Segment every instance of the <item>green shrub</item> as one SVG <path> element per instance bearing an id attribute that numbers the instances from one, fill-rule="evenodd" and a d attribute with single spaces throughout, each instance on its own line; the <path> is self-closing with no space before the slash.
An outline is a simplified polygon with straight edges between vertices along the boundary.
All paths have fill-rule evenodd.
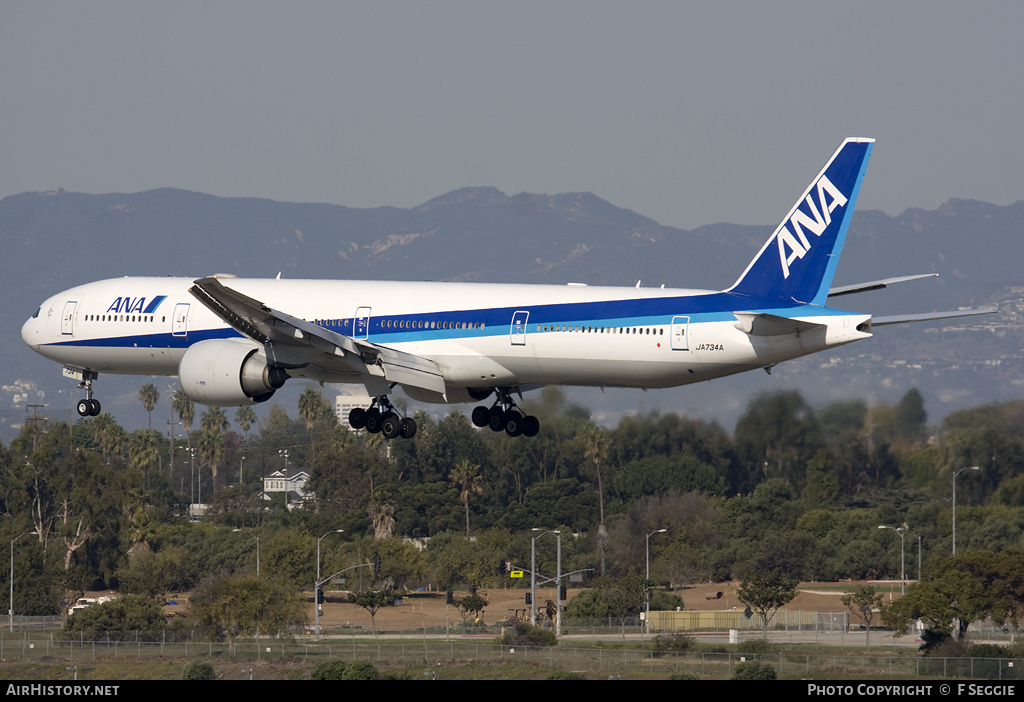
<path id="1" fill-rule="evenodd" d="M 214 668 L 208 661 L 196 659 L 190 662 L 185 665 L 182 672 L 182 680 L 215 680 L 216 676 Z"/>
<path id="2" fill-rule="evenodd" d="M 750 661 L 736 665 L 731 680 L 775 680 L 777 676 L 774 667 L 767 663 L 760 661 Z"/>
<path id="3" fill-rule="evenodd" d="M 342 680 L 345 672 L 348 667 L 348 663 L 344 661 L 329 660 L 315 664 L 310 676 L 311 680 Z"/>
<path id="4" fill-rule="evenodd" d="M 681 597 L 671 592 L 656 589 L 651 592 L 650 603 L 650 607 L 651 611 L 674 611 L 683 609 L 684 603 Z"/>
<path id="5" fill-rule="evenodd" d="M 970 658 L 1008 658 L 1012 657 L 1009 651 L 1006 647 L 995 644 L 976 644 L 970 646 L 964 651 L 963 656 Z"/>
<path id="6" fill-rule="evenodd" d="M 669 635 L 659 635 L 654 638 L 653 643 L 655 650 L 662 651 L 681 652 L 690 651 L 694 649 L 696 645 L 696 641 L 694 637 L 684 634 L 671 634 Z"/>
<path id="7" fill-rule="evenodd" d="M 506 628 L 501 638 L 501 644 L 509 646 L 553 646 L 557 644 L 557 639 L 554 632 L 538 627 L 533 626 L 525 622 L 516 622 Z"/>
<path id="8" fill-rule="evenodd" d="M 380 674 L 370 661 L 354 661 L 348 665 L 342 676 L 341 680 L 352 681 L 375 680 L 380 680 Z"/>

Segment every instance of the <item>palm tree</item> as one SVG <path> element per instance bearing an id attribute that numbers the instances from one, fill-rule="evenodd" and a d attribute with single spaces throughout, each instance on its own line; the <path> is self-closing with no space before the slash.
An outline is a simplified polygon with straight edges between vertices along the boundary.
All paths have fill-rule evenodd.
<path id="1" fill-rule="evenodd" d="M 202 427 L 199 443 L 199 451 L 203 461 L 211 468 L 214 490 L 215 488 L 219 464 L 223 459 L 225 452 L 225 433 L 229 429 L 230 424 L 223 409 L 216 407 L 211 407 L 201 415 L 201 423 Z"/>
<path id="2" fill-rule="evenodd" d="M 452 470 L 449 476 L 450 483 L 460 491 L 460 499 L 464 502 L 466 519 L 466 535 L 468 541 L 470 536 L 469 513 L 469 498 L 471 494 L 482 494 L 482 479 L 479 473 L 480 466 L 472 464 L 466 459 L 462 459 Z"/>
<path id="3" fill-rule="evenodd" d="M 593 462 L 595 468 L 599 498 L 599 513 L 600 519 L 598 535 L 598 542 L 601 558 L 601 575 L 605 576 L 605 557 L 608 535 L 604 515 L 604 500 L 601 469 L 601 464 L 607 457 L 607 447 L 604 435 L 599 428 L 595 427 L 584 438 L 585 445 L 584 454 L 587 459 Z"/>
<path id="4" fill-rule="evenodd" d="M 330 412 L 330 407 L 324 399 L 321 393 L 313 388 L 307 388 L 300 397 L 298 403 L 298 409 L 300 417 L 305 421 L 307 432 L 310 438 L 310 457 L 315 459 L 315 448 L 312 435 L 312 431 L 318 419 L 324 416 Z"/>
<path id="5" fill-rule="evenodd" d="M 131 434 L 128 448 L 129 452 L 129 465 L 140 470 L 144 477 L 144 486 L 148 488 L 149 469 L 160 460 L 159 446 L 160 440 L 160 434 L 151 430 L 144 432 L 140 430 Z"/>
<path id="6" fill-rule="evenodd" d="M 159 402 L 160 394 L 155 385 L 148 383 L 140 388 L 139 394 L 139 398 L 148 414 L 149 430 L 152 430 L 151 414 Z"/>
<path id="7" fill-rule="evenodd" d="M 191 427 L 194 421 L 195 415 L 195 407 L 191 400 L 183 390 L 179 390 L 174 393 L 172 404 L 173 409 L 178 415 L 186 435 L 187 446 L 190 457 L 190 465 L 192 465 Z M 191 489 L 194 495 L 194 484 Z"/>
<path id="8" fill-rule="evenodd" d="M 248 432 L 257 420 L 257 416 L 252 408 L 248 406 L 240 406 L 235 414 L 235 421 L 242 430 L 247 442 L 248 436 Z"/>

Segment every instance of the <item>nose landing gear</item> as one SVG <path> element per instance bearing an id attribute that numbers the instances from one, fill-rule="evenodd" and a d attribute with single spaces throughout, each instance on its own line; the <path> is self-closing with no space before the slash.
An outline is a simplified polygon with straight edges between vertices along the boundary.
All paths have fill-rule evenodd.
<path id="1" fill-rule="evenodd" d="M 81 417 L 94 417 L 99 415 L 101 411 L 101 407 L 100 402 L 92 398 L 92 382 L 98 377 L 97 373 L 89 371 L 82 372 L 83 380 L 79 383 L 78 388 L 86 390 L 86 398 L 78 401 L 76 409 Z"/>

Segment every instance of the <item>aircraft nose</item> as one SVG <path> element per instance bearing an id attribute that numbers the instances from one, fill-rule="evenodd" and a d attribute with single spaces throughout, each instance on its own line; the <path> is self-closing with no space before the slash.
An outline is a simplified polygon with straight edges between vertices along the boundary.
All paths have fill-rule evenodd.
<path id="1" fill-rule="evenodd" d="M 24 323 L 21 331 L 21 335 L 24 342 L 32 349 L 38 351 L 40 345 L 39 330 L 39 317 L 40 311 L 38 308 L 36 313 Z"/>

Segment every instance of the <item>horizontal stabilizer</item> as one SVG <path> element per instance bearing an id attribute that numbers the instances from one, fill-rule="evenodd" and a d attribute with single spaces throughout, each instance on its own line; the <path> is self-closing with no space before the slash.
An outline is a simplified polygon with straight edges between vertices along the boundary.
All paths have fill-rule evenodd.
<path id="1" fill-rule="evenodd" d="M 936 320 L 997 313 L 999 309 L 986 308 L 982 309 L 963 310 L 929 313 L 923 313 L 904 315 L 897 315 L 880 317 L 876 317 L 871 320 L 871 327 L 879 326 Z"/>
<path id="2" fill-rule="evenodd" d="M 753 336 L 778 336 L 792 334 L 797 334 L 824 327 L 827 325 L 763 313 L 745 312 L 735 312 L 734 316 L 738 319 L 736 326 L 742 331 Z"/>
<path id="3" fill-rule="evenodd" d="M 929 277 L 938 277 L 937 273 L 930 274 L 922 274 L 890 278 L 881 280 L 851 285 L 834 287 L 829 290 L 828 297 L 835 297 L 843 295 L 864 292 L 874 290 L 883 289 L 892 284 L 914 280 Z"/>

